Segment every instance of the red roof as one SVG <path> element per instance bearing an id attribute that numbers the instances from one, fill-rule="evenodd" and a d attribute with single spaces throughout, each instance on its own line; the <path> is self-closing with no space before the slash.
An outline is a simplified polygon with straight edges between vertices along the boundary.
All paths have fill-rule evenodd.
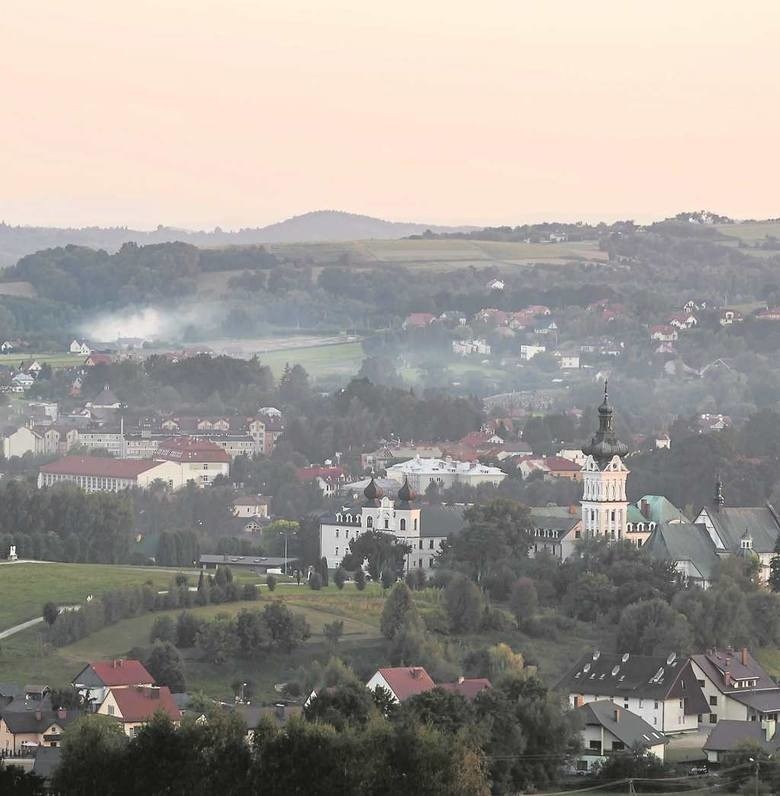
<path id="1" fill-rule="evenodd" d="M 170 461 L 199 462 L 208 462 L 229 463 L 231 459 L 229 454 L 218 445 L 207 440 L 195 439 L 188 437 L 172 437 L 161 442 L 156 452 L 159 457 Z"/>
<path id="2" fill-rule="evenodd" d="M 317 478 L 330 479 L 336 479 L 344 477 L 344 468 L 339 466 L 313 466 L 309 467 L 296 469 L 296 476 L 301 481 L 310 481 Z"/>
<path id="3" fill-rule="evenodd" d="M 40 471 L 44 473 L 79 476 L 92 476 L 131 479 L 137 478 L 140 474 L 160 465 L 162 461 L 149 459 L 115 459 L 107 457 L 79 456 L 66 456 L 56 461 L 41 466 Z"/>
<path id="4" fill-rule="evenodd" d="M 435 320 L 435 316 L 429 313 L 413 313 L 406 317 L 404 324 L 406 326 L 426 326 L 431 324 Z"/>
<path id="5" fill-rule="evenodd" d="M 382 668 L 378 670 L 398 700 L 402 702 L 407 699 L 418 694 L 426 692 L 436 687 L 433 680 L 423 667 L 394 667 L 392 668 Z"/>
<path id="6" fill-rule="evenodd" d="M 111 689 L 110 692 L 117 704 L 123 722 L 140 722 L 149 720 L 157 711 L 163 711 L 174 721 L 178 722 L 181 718 L 181 712 L 177 706 L 170 691 L 167 686 L 150 688 L 137 686 L 135 687 Z"/>
<path id="7" fill-rule="evenodd" d="M 106 686 L 122 686 L 155 684 L 155 680 L 140 661 L 132 659 L 116 659 L 118 660 L 90 662 L 88 665 Z"/>
<path id="8" fill-rule="evenodd" d="M 552 471 L 581 471 L 582 469 L 581 465 L 563 457 L 557 456 L 551 456 L 543 458 L 544 464 Z"/>
<path id="9" fill-rule="evenodd" d="M 85 360 L 85 364 L 89 365 L 90 364 L 94 365 L 105 364 L 112 364 L 112 356 L 108 354 L 96 353 L 91 353 Z"/>
<path id="10" fill-rule="evenodd" d="M 471 701 L 482 691 L 493 687 L 490 680 L 486 678 L 460 678 L 457 682 L 441 684 L 437 686 L 446 691 L 457 693 Z"/>

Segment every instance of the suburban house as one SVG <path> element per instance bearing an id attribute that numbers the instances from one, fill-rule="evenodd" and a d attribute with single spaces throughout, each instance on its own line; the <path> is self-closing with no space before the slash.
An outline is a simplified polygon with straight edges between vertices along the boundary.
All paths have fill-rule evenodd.
<path id="1" fill-rule="evenodd" d="M 388 691 L 395 703 L 400 703 L 413 696 L 432 690 L 436 687 L 434 681 L 423 667 L 395 667 L 381 668 L 367 681 L 367 689 L 374 691 L 378 686 Z"/>
<path id="2" fill-rule="evenodd" d="M 468 340 L 453 340 L 451 344 L 452 350 L 454 354 L 462 356 L 468 356 L 473 354 L 486 356 L 491 354 L 491 346 L 483 339 L 472 339 Z"/>
<path id="3" fill-rule="evenodd" d="M 318 465 L 295 469 L 298 480 L 307 483 L 314 482 L 325 496 L 333 496 L 344 485 L 346 480 L 344 468 L 340 466 L 334 466 L 326 463 L 325 465 L 319 466 Z"/>
<path id="4" fill-rule="evenodd" d="M 113 360 L 112 356 L 110 354 L 95 352 L 93 352 L 88 354 L 84 362 L 84 367 L 94 367 L 100 365 L 108 365 L 112 364 Z"/>
<path id="5" fill-rule="evenodd" d="M 546 347 L 542 345 L 524 344 L 520 346 L 520 359 L 524 361 L 529 361 L 539 354 L 546 352 Z"/>
<path id="6" fill-rule="evenodd" d="M 235 517 L 244 518 L 266 518 L 268 515 L 268 508 L 269 498 L 265 496 L 257 495 L 251 496 L 242 496 L 234 499 L 232 505 L 232 512 Z"/>
<path id="7" fill-rule="evenodd" d="M 733 325 L 735 323 L 740 323 L 744 320 L 744 316 L 740 311 L 728 308 L 721 308 L 719 315 L 719 322 L 721 326 Z"/>
<path id="8" fill-rule="evenodd" d="M 69 352 L 72 354 L 76 354 L 84 356 L 89 356 L 92 352 L 92 351 L 88 344 L 84 341 L 74 340 L 71 343 L 69 347 Z"/>
<path id="9" fill-rule="evenodd" d="M 611 754 L 639 748 L 649 752 L 663 762 L 665 746 L 669 741 L 667 737 L 641 717 L 609 700 L 601 699 L 581 705 L 576 711 L 581 721 L 582 750 L 576 761 L 576 771 L 587 772 L 604 763 Z"/>
<path id="10" fill-rule="evenodd" d="M 170 691 L 167 686 L 134 686 L 116 687 L 109 688 L 107 694 L 97 710 L 98 714 L 112 717 L 121 722 L 125 734 L 131 737 L 158 712 L 166 714 L 177 727 L 180 722 L 182 713 L 177 706 Z"/>
<path id="11" fill-rule="evenodd" d="M 708 705 L 689 660 L 677 657 L 673 652 L 667 657 L 595 652 L 583 655 L 555 688 L 568 696 L 570 707 L 575 708 L 600 700 L 607 700 L 635 714 L 660 733 L 669 734 L 697 730 L 700 716 L 707 713 Z"/>
<path id="12" fill-rule="evenodd" d="M 361 467 L 363 471 L 370 470 L 375 471 L 382 470 L 395 461 L 412 459 L 416 457 L 425 458 L 440 458 L 443 454 L 443 449 L 439 445 L 419 443 L 398 443 L 385 444 L 373 451 L 361 454 Z"/>
<path id="13" fill-rule="evenodd" d="M 405 567 L 408 572 L 413 568 L 429 571 L 435 566 L 435 559 L 448 535 L 458 532 L 463 526 L 463 509 L 459 507 L 433 506 L 420 506 L 407 480 L 399 490 L 395 500 L 387 497 L 372 478 L 363 493 L 364 499 L 361 506 L 344 506 L 333 515 L 324 515 L 320 520 L 320 555 L 325 558 L 330 569 L 338 568 L 348 551 L 350 542 L 368 530 L 376 530 L 391 534 L 411 547 L 406 557 Z"/>
<path id="14" fill-rule="evenodd" d="M 421 312 L 419 313 L 411 313 L 403 322 L 402 327 L 406 330 L 414 328 L 425 328 L 431 325 L 436 319 L 435 315 L 428 313 Z"/>
<path id="15" fill-rule="evenodd" d="M 155 680 L 140 661 L 132 659 L 115 659 L 108 661 L 100 661 L 88 663 L 73 679 L 72 684 L 82 697 L 91 704 L 94 711 L 103 702 L 110 688 L 137 686 L 155 686 Z"/>
<path id="16" fill-rule="evenodd" d="M 757 721 L 725 720 L 719 721 L 709 734 L 703 746 L 709 763 L 723 763 L 725 757 L 746 742 L 752 742 L 762 747 L 767 754 L 774 755 L 780 748 L 780 734 L 777 733 L 776 722 L 772 720 L 757 722 Z"/>
<path id="17" fill-rule="evenodd" d="M 747 649 L 710 650 L 705 653 L 691 656 L 691 665 L 708 705 L 706 723 L 716 724 L 724 719 L 755 722 L 776 721 L 780 712 L 780 688 L 761 665 L 756 661 Z"/>
<path id="18" fill-rule="evenodd" d="M 473 701 L 480 692 L 492 688 L 492 684 L 488 678 L 467 678 L 460 676 L 457 681 L 450 683 L 437 684 L 436 687 L 448 692 L 455 693 L 460 695 L 469 701 Z"/>
<path id="19" fill-rule="evenodd" d="M 56 461 L 40 467 L 37 484 L 39 488 L 65 482 L 73 483 L 88 492 L 108 491 L 117 492 L 130 488 L 147 488 L 155 481 L 161 481 L 174 489 L 183 486 L 181 467 L 174 462 L 148 459 L 118 460 L 106 457 L 74 456 L 67 456 Z"/>
<path id="20" fill-rule="evenodd" d="M 562 561 L 569 557 L 575 550 L 576 541 L 582 537 L 582 518 L 576 506 L 544 506 L 530 508 L 530 525 L 529 534 L 531 538 L 529 546 L 529 556 L 534 557 L 541 552 L 545 552 Z"/>
<path id="21" fill-rule="evenodd" d="M 582 477 L 582 465 L 565 457 L 557 456 L 537 457 L 525 456 L 520 458 L 517 468 L 524 480 L 539 473 L 546 480 L 558 478 L 580 481 Z"/>
<path id="22" fill-rule="evenodd" d="M 48 709 L 42 705 L 37 706 L 31 705 L 25 709 L 15 710 L 8 707 L 3 710 L 0 719 L 0 754 L 15 754 L 33 750 L 38 746 L 55 747 L 60 744 L 62 733 L 66 726 L 80 715 L 78 711 L 62 709 L 56 710 Z"/>
<path id="23" fill-rule="evenodd" d="M 780 321 L 780 307 L 775 307 L 762 310 L 755 313 L 754 317 L 759 320 Z"/>
<path id="24" fill-rule="evenodd" d="M 678 340 L 678 332 L 676 328 L 670 325 L 655 325 L 650 327 L 650 334 L 651 340 L 662 342 L 673 342 Z"/>

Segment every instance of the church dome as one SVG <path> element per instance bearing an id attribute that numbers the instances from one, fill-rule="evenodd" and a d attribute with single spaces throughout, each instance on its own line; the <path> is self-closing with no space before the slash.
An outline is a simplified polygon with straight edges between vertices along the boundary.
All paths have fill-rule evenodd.
<path id="1" fill-rule="evenodd" d="M 398 501 L 405 503 L 409 503 L 413 501 L 416 496 L 409 485 L 408 478 L 405 477 L 404 483 L 398 491 L 397 496 Z"/>
<path id="2" fill-rule="evenodd" d="M 370 481 L 364 490 L 364 496 L 369 501 L 373 501 L 381 499 L 384 495 L 383 491 L 376 483 L 373 476 L 372 476 Z"/>
<path id="3" fill-rule="evenodd" d="M 615 456 L 625 456 L 628 452 L 628 446 L 619 440 L 614 429 L 614 411 L 608 399 L 607 382 L 605 382 L 604 399 L 598 408 L 599 420 L 599 428 L 589 443 L 582 447 L 582 452 L 587 456 L 592 456 L 601 467 Z"/>

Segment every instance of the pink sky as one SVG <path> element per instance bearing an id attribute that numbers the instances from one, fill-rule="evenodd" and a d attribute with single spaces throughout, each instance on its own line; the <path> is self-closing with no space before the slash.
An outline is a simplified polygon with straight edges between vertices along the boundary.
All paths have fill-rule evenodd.
<path id="1" fill-rule="evenodd" d="M 202 228 L 256 226 L 313 209 L 336 208 L 394 219 L 449 223 L 509 223 L 546 218 L 654 218 L 685 209 L 707 208 L 739 217 L 780 216 L 780 102 L 780 3 L 679 0 L 488 0 L 481 2 L 422 0 L 3 0 L 0 22 L 0 218 L 12 223 L 68 225 L 109 224 L 151 227 L 160 223 Z"/>

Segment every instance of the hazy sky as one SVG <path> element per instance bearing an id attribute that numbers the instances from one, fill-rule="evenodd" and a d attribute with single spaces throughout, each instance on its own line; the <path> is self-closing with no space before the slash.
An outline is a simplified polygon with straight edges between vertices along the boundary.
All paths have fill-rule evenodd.
<path id="1" fill-rule="evenodd" d="M 312 0 L 1 0 L 0 11 L 0 218 L 12 223 L 153 226 L 162 223 L 204 228 L 261 225 L 312 209 L 337 208 L 395 219 L 450 223 L 508 223 L 545 218 L 654 217 L 704 207 L 742 217 L 780 216 L 780 3 L 677 0 Z"/>

